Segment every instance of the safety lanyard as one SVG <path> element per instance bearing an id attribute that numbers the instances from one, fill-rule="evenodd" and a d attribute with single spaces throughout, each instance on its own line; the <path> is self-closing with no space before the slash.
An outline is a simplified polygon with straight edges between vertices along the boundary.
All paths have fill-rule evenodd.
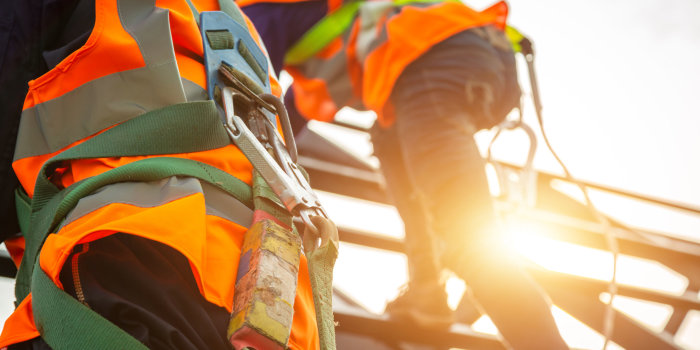
<path id="1" fill-rule="evenodd" d="M 260 258 L 256 261 L 262 272 L 265 268 L 298 271 L 298 263 L 293 259 L 294 248 L 298 257 L 300 249 L 291 235 L 292 231 L 281 218 L 298 218 L 303 232 L 304 247 L 309 263 L 309 270 L 322 350 L 335 349 L 334 325 L 331 304 L 332 294 L 332 268 L 337 256 L 338 238 L 337 231 L 311 188 L 303 170 L 296 164 L 297 153 L 288 116 L 281 100 L 270 93 L 267 60 L 244 25 L 222 12 L 203 12 L 200 17 L 200 27 L 204 44 L 205 65 L 207 73 L 207 89 L 212 100 L 220 101 L 223 108 L 222 122 L 231 142 L 239 148 L 255 168 L 254 187 L 273 192 L 265 198 L 280 205 L 265 205 L 265 211 L 278 219 L 279 226 L 272 220 L 257 220 L 246 234 L 241 263 L 245 265 L 246 247 L 251 247 L 249 255 L 256 254 Z M 228 334 L 235 347 L 249 346 L 257 344 L 272 344 L 267 340 L 284 347 L 291 330 L 291 318 L 278 322 L 269 316 L 253 321 L 256 304 L 256 288 L 247 288 L 252 299 L 243 299 L 244 306 L 235 303 Z M 245 271 L 240 270 L 236 279 L 250 278 L 249 286 L 255 285 L 264 288 L 275 288 L 263 283 L 260 274 L 250 268 Z M 273 259 L 261 247 L 267 243 L 285 247 L 286 253 L 279 254 L 282 259 Z M 284 142 L 277 131 L 277 115 L 284 134 Z M 279 286 L 279 290 L 288 290 L 291 283 Z M 237 283 L 237 295 L 244 296 L 242 292 Z M 249 343 L 236 342 L 242 338 Z M 281 302 L 271 307 L 283 306 Z"/>

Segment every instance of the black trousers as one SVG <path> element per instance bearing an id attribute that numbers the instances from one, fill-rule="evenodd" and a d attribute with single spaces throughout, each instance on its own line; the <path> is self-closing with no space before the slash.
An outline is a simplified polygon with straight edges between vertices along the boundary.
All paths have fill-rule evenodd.
<path id="1" fill-rule="evenodd" d="M 216 349 L 227 350 L 231 348 L 226 336 L 229 314 L 226 309 L 210 303 L 200 294 L 188 260 L 177 251 L 161 243 L 126 234 L 115 234 L 95 241 L 76 246 L 61 270 L 60 279 L 65 291 L 152 349 Z M 38 338 L 11 346 L 10 350 L 51 349 L 42 339 Z"/>
<path id="2" fill-rule="evenodd" d="M 389 191 L 406 227 L 406 244 L 411 280 L 415 282 L 434 282 L 444 264 L 450 265 L 481 245 L 495 231 L 489 229 L 494 217 L 483 161 L 473 137 L 476 131 L 496 125 L 515 107 L 519 105 L 520 90 L 517 80 L 514 55 L 503 33 L 492 27 L 481 27 L 462 32 L 438 44 L 406 68 L 398 80 L 391 96 L 396 113 L 396 122 L 388 130 L 375 127 L 372 137 L 375 155 L 379 158 Z M 443 265 L 437 260 L 438 255 L 443 258 Z"/>

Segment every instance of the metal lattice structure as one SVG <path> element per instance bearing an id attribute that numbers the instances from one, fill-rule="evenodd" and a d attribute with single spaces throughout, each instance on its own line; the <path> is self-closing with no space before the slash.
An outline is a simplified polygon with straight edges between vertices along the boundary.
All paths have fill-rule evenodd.
<path id="1" fill-rule="evenodd" d="M 674 309 L 672 315 L 661 332 L 655 332 L 616 310 L 614 329 L 611 340 L 627 349 L 681 349 L 674 341 L 674 337 L 691 310 L 700 311 L 700 244 L 659 233 L 630 228 L 611 220 L 613 231 L 618 241 L 621 254 L 653 260 L 686 277 L 689 283 L 683 295 L 674 295 L 623 285 L 619 286 L 618 295 L 668 305 Z M 337 338 L 339 349 L 506 349 L 497 337 L 475 332 L 466 325 L 454 325 L 447 331 L 422 330 L 415 326 L 392 321 L 388 316 L 371 314 L 341 291 L 337 289 L 334 294 L 335 317 L 338 323 Z M 309 131 L 300 141 L 300 162 L 309 174 L 315 189 L 380 203 L 388 203 L 382 175 L 375 169 L 344 151 L 318 134 Z M 544 233 L 553 239 L 587 247 L 606 250 L 605 228 L 594 219 L 587 208 L 552 187 L 554 181 L 568 180 L 552 174 L 537 173 L 537 200 L 533 208 L 518 211 L 520 219 L 532 221 L 550 228 Z M 553 303 L 597 331 L 603 334 L 605 306 L 598 296 L 607 291 L 607 282 L 550 271 L 533 265 L 528 269 L 551 298 Z M 340 241 L 396 252 L 403 252 L 404 246 L 401 240 L 381 236 L 375 233 L 340 227 Z M 583 183 L 590 188 L 700 216 L 700 209 L 680 204 L 624 192 L 608 187 Z M 0 253 L 0 276 L 14 277 L 16 270 L 6 251 Z M 505 168 L 519 169 L 513 165 L 499 164 Z"/>
<path id="2" fill-rule="evenodd" d="M 668 305 L 674 309 L 672 315 L 660 333 L 615 310 L 613 341 L 626 349 L 682 349 L 674 341 L 674 337 L 691 310 L 700 310 L 700 244 L 660 233 L 630 228 L 612 219 L 610 228 L 600 224 L 585 206 L 558 191 L 552 186 L 555 181 L 570 182 L 564 177 L 538 172 L 536 176 L 536 202 L 533 207 L 518 210 L 519 220 L 531 221 L 547 228 L 542 233 L 553 239 L 607 251 L 605 229 L 612 230 L 618 242 L 620 254 L 655 261 L 686 277 L 689 283 L 683 295 L 673 295 L 631 286 L 619 285 L 617 295 Z M 348 301 L 337 291 L 336 319 L 339 323 L 338 349 L 372 348 L 425 349 L 463 348 L 468 349 L 504 349 L 503 345 L 494 337 L 476 333 L 464 325 L 455 325 L 447 332 L 426 331 L 391 321 L 385 316 L 379 317 L 356 312 L 359 307 L 347 308 Z M 301 142 L 301 163 L 310 174 L 314 188 L 325 191 L 380 203 L 388 203 L 381 174 L 371 167 L 356 160 L 348 160 L 351 156 L 318 134 L 309 131 Z M 608 282 L 546 270 L 534 265 L 528 267 L 531 274 L 550 296 L 554 304 L 600 333 L 604 333 L 604 317 L 606 306 L 600 299 L 601 293 L 607 292 Z M 384 237 L 371 232 L 366 232 L 340 227 L 340 241 L 403 253 L 403 241 Z M 700 215 L 700 209 L 681 204 L 625 192 L 609 187 L 583 182 L 588 188 L 696 215 Z M 358 338 L 371 340 L 380 345 L 373 347 L 364 342 L 359 348 Z M 501 167 L 520 170 L 517 166 L 499 163 Z"/>

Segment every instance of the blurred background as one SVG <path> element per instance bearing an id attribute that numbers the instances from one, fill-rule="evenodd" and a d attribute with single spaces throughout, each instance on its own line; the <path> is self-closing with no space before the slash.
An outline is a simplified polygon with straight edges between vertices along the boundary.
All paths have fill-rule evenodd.
<path id="1" fill-rule="evenodd" d="M 700 97 L 700 21 L 700 2 L 690 0 L 668 1 L 524 1 L 510 0 L 510 22 L 533 41 L 536 54 L 536 66 L 543 106 L 544 126 L 553 147 L 577 179 L 634 193 L 680 203 L 700 208 L 700 163 L 697 159 L 700 154 L 700 116 L 696 103 Z M 345 243 L 336 268 L 336 286 L 373 312 L 380 314 L 388 301 L 396 296 L 407 278 L 404 255 Z M 512 242 L 525 259 L 549 270 L 605 281 L 612 278 L 612 253 L 550 239 L 537 234 L 541 227 L 524 227 L 517 224 L 510 226 Z M 629 226 L 649 230 L 700 243 L 700 216 L 591 190 L 590 195 L 597 208 L 606 215 Z M 323 193 L 323 199 L 331 214 L 341 225 L 378 232 L 401 239 L 404 227 L 393 208 Z M 689 285 L 687 278 L 656 262 L 635 257 L 620 255 L 617 279 L 620 284 L 681 296 Z M 674 310 L 669 305 L 616 296 L 613 307 L 657 333 L 663 331 Z M 521 85 L 526 94 L 523 99 L 524 120 L 537 132 L 539 143 L 534 161 L 535 168 L 544 172 L 562 175 L 562 170 L 543 143 L 529 94 L 530 87 L 525 64 L 521 57 L 519 63 Z M 553 312 L 565 340 L 574 348 L 601 349 L 604 337 L 555 305 Z M 503 132 L 492 149 L 495 158 L 512 164 L 524 164 L 529 147 L 528 137 L 521 131 Z M 312 122 L 309 128 L 331 138 L 370 163 L 371 147 L 365 134 Z M 690 311 L 673 338 L 676 343 L 687 349 L 700 349 L 700 312 Z M 371 125 L 373 114 L 344 110 L 337 119 L 367 125 Z M 448 278 L 451 307 L 456 307 L 465 287 L 457 278 Z M 472 325 L 477 331 L 495 334 L 497 330 L 485 315 Z M 484 156 L 495 131 L 481 131 L 476 137 Z M 583 198 L 575 186 L 561 186 L 560 190 L 577 199 Z M 468 1 L 468 5 L 480 9 L 488 7 L 491 1 Z M 607 303 L 610 295 L 602 293 L 600 299 Z M 607 348 L 621 348 L 614 343 Z"/>

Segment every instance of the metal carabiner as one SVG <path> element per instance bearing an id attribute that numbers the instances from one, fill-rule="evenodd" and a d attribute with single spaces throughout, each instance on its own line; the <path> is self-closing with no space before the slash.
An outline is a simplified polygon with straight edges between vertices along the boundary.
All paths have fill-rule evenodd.
<path id="1" fill-rule="evenodd" d="M 537 174 L 534 170 L 534 158 L 537 146 L 537 139 L 533 130 L 526 124 L 520 120 L 506 120 L 497 125 L 497 130 L 488 147 L 487 154 L 487 162 L 493 165 L 497 175 L 497 179 L 502 192 L 509 200 L 521 203 L 530 206 L 534 206 L 536 200 L 537 184 Z M 505 167 L 501 165 L 493 159 L 492 147 L 503 130 L 514 130 L 516 129 L 522 129 L 528 137 L 530 143 L 527 158 L 524 166 L 520 170 L 516 171 Z M 511 175 L 513 175 L 518 179 L 515 183 Z"/>
<path id="2" fill-rule="evenodd" d="M 233 99 L 235 95 L 243 95 L 230 87 L 226 87 L 221 91 L 225 114 L 225 127 L 230 138 L 249 160 L 265 180 L 273 191 L 280 199 L 289 212 L 296 216 L 300 217 L 305 226 L 311 229 L 314 234 L 321 238 L 318 230 L 310 219 L 313 214 L 329 218 L 304 176 L 283 145 L 275 129 L 274 133 L 275 137 L 271 137 L 269 141 L 277 160 L 268 152 L 262 144 L 253 134 L 242 119 L 235 114 Z"/>
<path id="3" fill-rule="evenodd" d="M 287 152 L 278 137 L 272 140 L 272 149 L 279 162 L 283 171 L 299 185 L 305 191 L 313 194 L 313 191 L 305 176 Z M 318 199 L 314 199 L 314 202 L 304 202 L 305 207 L 299 210 L 299 215 L 305 226 L 309 227 L 315 236 L 324 242 L 330 237 L 324 237 L 319 231 L 315 224 L 311 221 L 310 217 L 314 215 L 329 218 Z M 306 200 L 302 197 L 302 201 Z"/>
<path id="4" fill-rule="evenodd" d="M 282 126 L 286 148 L 292 159 L 296 163 L 298 158 L 298 154 L 289 117 L 283 103 L 275 96 L 269 93 L 263 93 L 259 95 L 255 94 L 251 89 L 242 82 L 232 73 L 233 68 L 223 61 L 219 69 L 219 74 L 237 89 L 239 90 L 241 95 L 246 97 L 250 100 L 266 110 L 279 116 L 280 124 Z M 272 124 L 272 120 L 267 121 Z M 277 134 L 276 129 L 274 134 Z"/>

